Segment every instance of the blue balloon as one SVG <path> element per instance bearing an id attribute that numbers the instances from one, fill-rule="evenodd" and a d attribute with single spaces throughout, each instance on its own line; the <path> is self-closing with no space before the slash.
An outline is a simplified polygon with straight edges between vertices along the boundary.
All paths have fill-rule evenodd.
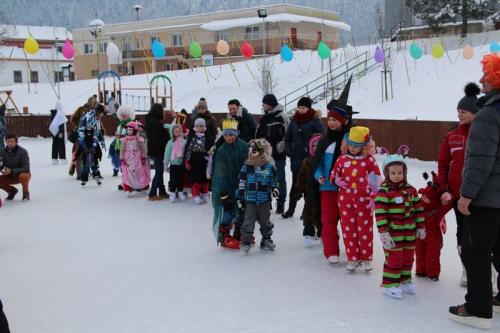
<path id="1" fill-rule="evenodd" d="M 412 58 L 416 60 L 420 59 L 423 55 L 423 51 L 421 47 L 416 43 L 412 43 L 410 47 L 410 54 Z"/>
<path id="2" fill-rule="evenodd" d="M 293 53 L 289 46 L 287 45 L 283 45 L 280 52 L 281 56 L 283 60 L 283 61 L 288 62 L 292 60 L 293 58 Z"/>
<path id="3" fill-rule="evenodd" d="M 490 52 L 493 53 L 500 53 L 500 44 L 496 42 L 492 42 L 490 46 Z"/>
<path id="4" fill-rule="evenodd" d="M 157 58 L 163 58 L 166 54 L 164 45 L 159 41 L 158 40 L 154 40 L 151 47 L 151 51 L 154 57 Z"/>

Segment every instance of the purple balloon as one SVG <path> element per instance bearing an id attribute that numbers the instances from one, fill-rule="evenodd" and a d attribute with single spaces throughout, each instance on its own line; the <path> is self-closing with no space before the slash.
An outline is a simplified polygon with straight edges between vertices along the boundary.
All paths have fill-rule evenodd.
<path id="1" fill-rule="evenodd" d="M 377 63 L 379 63 L 379 64 L 384 62 L 385 57 L 384 53 L 380 47 L 377 47 L 375 53 L 374 58 Z"/>

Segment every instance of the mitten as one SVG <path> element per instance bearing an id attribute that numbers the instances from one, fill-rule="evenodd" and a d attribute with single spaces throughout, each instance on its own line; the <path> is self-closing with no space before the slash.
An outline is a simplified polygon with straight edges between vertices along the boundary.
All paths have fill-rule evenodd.
<path id="1" fill-rule="evenodd" d="M 384 249 L 391 249 L 395 248 L 396 245 L 394 241 L 390 235 L 389 232 L 383 232 L 381 233 L 380 234 L 380 238 L 382 242 Z"/>
<path id="2" fill-rule="evenodd" d="M 426 237 L 426 232 L 425 228 L 420 228 L 422 229 L 417 229 L 416 234 L 417 238 L 422 239 L 420 240 L 424 240 Z"/>
<path id="3" fill-rule="evenodd" d="M 447 231 L 447 224 L 445 218 L 442 218 L 440 222 L 439 223 L 440 229 L 442 234 L 445 235 Z"/>
<path id="4" fill-rule="evenodd" d="M 334 182 L 338 187 L 345 189 L 347 187 L 347 183 L 340 177 L 335 177 Z"/>
<path id="5" fill-rule="evenodd" d="M 278 198 L 280 194 L 280 192 L 278 188 L 274 188 L 272 191 L 272 195 L 274 198 Z"/>

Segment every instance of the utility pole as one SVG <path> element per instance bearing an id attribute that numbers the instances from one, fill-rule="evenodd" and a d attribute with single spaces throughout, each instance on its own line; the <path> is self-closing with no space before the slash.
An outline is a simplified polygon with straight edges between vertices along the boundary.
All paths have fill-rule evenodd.
<path id="1" fill-rule="evenodd" d="M 462 28 L 461 37 L 466 37 L 468 32 L 468 17 L 469 13 L 468 4 L 468 0 L 462 0 Z"/>
<path id="2" fill-rule="evenodd" d="M 141 11 L 143 7 L 142 6 L 137 4 L 138 5 L 134 5 L 132 8 L 136 11 L 136 21 L 139 21 L 140 19 L 140 15 L 139 17 L 140 9 Z"/>

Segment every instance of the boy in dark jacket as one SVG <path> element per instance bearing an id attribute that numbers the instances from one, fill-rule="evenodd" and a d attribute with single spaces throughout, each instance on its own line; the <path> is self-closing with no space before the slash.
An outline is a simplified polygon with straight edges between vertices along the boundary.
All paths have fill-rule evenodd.
<path id="1" fill-rule="evenodd" d="M 271 198 L 271 194 L 276 198 L 279 194 L 276 179 L 276 172 L 270 160 L 271 156 L 271 147 L 269 143 L 263 139 L 250 140 L 248 158 L 240 173 L 239 180 L 239 195 L 240 207 L 243 200 L 245 204 L 245 215 L 243 225 L 241 231 L 242 250 L 248 254 L 253 238 L 253 234 L 256 220 L 260 225 L 260 229 L 262 236 L 260 248 L 273 251 L 275 246 L 271 238 L 273 225 L 270 221 L 270 216 L 269 203 Z"/>
<path id="2" fill-rule="evenodd" d="M 83 168 L 82 166 L 81 185 L 85 186 L 88 181 L 90 171 L 92 171 L 93 178 L 99 186 L 102 184 L 102 178 L 99 169 L 99 162 L 102 158 L 102 152 L 101 147 L 97 139 L 94 135 L 95 131 L 93 127 L 87 127 L 84 132 L 84 137 L 80 141 L 78 149 L 75 156 L 75 161 L 82 155 L 82 160 Z"/>

